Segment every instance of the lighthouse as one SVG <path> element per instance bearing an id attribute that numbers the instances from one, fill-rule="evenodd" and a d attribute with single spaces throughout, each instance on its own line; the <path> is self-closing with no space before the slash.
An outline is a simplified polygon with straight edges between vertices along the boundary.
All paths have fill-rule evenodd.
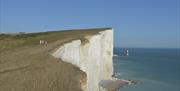
<path id="1" fill-rule="evenodd" d="M 127 49 L 124 50 L 124 55 L 127 56 L 129 56 L 129 50 Z"/>
<path id="2" fill-rule="evenodd" d="M 126 56 L 129 56 L 129 51 L 130 50 L 126 49 Z"/>

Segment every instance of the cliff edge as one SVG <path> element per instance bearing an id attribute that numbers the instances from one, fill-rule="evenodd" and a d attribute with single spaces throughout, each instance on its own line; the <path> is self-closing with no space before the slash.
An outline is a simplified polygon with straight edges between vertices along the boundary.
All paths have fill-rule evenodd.
<path id="1" fill-rule="evenodd" d="M 109 29 L 109 28 L 107 29 L 102 30 L 104 31 L 100 31 L 96 34 L 85 36 L 83 40 L 79 39 L 74 40 L 70 42 L 64 44 L 59 47 L 52 55 L 57 58 L 59 58 L 66 62 L 70 63 L 78 67 L 87 74 L 87 80 L 82 86 L 83 90 L 86 91 L 102 91 L 106 89 L 100 84 L 101 81 L 106 80 L 110 80 L 112 79 L 113 71 L 113 63 L 112 59 L 113 55 L 113 29 Z"/>

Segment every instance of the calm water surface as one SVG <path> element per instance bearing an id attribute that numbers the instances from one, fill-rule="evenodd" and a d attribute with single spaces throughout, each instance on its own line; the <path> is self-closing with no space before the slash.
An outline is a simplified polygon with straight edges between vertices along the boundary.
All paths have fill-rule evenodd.
<path id="1" fill-rule="evenodd" d="M 133 48 L 129 49 L 129 55 L 131 56 L 120 56 L 123 54 L 123 50 L 119 48 L 115 48 L 114 51 L 115 55 L 119 55 L 114 57 L 114 70 L 117 75 L 118 78 L 128 79 L 136 81 L 138 83 L 130 86 L 126 86 L 120 89 L 120 91 L 180 91 L 180 49 L 155 49 L 149 48 L 151 49 L 139 48 Z"/>

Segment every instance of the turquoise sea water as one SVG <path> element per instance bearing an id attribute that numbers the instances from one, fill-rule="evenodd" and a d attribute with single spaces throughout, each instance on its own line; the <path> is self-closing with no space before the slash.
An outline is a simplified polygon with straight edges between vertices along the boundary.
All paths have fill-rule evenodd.
<path id="1" fill-rule="evenodd" d="M 114 73 L 115 71 L 117 77 L 120 78 L 124 79 L 128 79 L 136 81 L 137 83 L 133 85 L 123 87 L 118 91 L 180 91 L 180 49 L 160 49 L 154 48 L 156 49 L 148 48 L 150 49 L 140 48 L 130 48 L 129 51 L 129 56 L 121 56 L 123 52 L 123 50 L 119 48 L 115 48 L 114 51 L 115 54 L 118 55 L 113 58 L 114 64 Z"/>

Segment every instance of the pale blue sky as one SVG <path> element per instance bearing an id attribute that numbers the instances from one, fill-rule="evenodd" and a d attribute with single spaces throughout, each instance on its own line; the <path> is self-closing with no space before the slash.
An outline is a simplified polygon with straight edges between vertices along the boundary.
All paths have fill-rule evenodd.
<path id="1" fill-rule="evenodd" d="M 59 30 L 66 29 L 83 28 L 106 27 L 110 27 L 114 28 L 115 32 L 115 47 L 134 47 L 167 48 L 175 48 L 180 47 L 180 29 L 179 25 L 180 19 L 179 0 L 0 0 L 0 32 L 35 32 L 42 31 Z"/>

